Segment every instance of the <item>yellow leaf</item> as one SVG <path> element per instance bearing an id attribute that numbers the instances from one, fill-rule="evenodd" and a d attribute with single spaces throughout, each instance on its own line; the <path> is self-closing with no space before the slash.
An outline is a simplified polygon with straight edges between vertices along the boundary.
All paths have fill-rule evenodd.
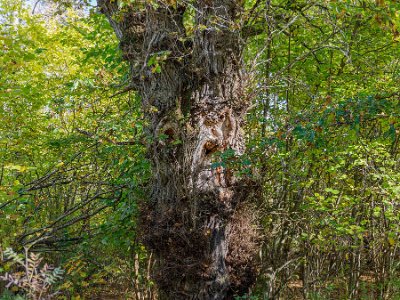
<path id="1" fill-rule="evenodd" d="M 27 168 L 29 167 L 18 165 L 8 165 L 6 166 L 5 167 L 5 168 L 11 170 L 15 170 L 19 172 L 24 172 L 29 169 Z"/>

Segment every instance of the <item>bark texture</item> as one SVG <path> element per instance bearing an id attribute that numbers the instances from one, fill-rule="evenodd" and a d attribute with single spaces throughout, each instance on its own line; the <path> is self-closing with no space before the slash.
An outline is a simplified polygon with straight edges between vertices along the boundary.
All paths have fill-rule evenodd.
<path id="1" fill-rule="evenodd" d="M 254 185 L 245 179 L 236 177 L 230 168 L 220 166 L 212 167 L 215 153 L 232 149 L 238 157 L 244 152 L 243 121 L 249 102 L 244 93 L 244 79 L 242 59 L 242 43 L 239 30 L 235 24 L 242 13 L 240 1 L 217 0 L 184 2 L 181 6 L 174 1 L 152 3 L 139 1 L 121 9 L 117 1 L 97 0 L 102 12 L 107 16 L 119 39 L 121 48 L 132 69 L 132 85 L 142 97 L 144 112 L 150 123 L 147 129 L 153 141 L 148 145 L 154 173 L 149 206 L 144 210 L 141 227 L 144 243 L 158 255 L 159 265 L 155 278 L 163 296 L 167 299 L 233 299 L 233 295 L 246 293 L 255 280 L 254 257 L 257 250 L 257 232 L 254 226 L 254 214 L 249 205 L 254 194 Z M 193 29 L 189 29 L 188 23 L 194 25 Z"/>

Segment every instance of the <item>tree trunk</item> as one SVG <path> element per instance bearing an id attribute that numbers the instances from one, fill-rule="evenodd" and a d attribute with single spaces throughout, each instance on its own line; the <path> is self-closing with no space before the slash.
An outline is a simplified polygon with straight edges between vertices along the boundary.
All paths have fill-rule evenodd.
<path id="1" fill-rule="evenodd" d="M 234 153 L 233 160 L 238 159 L 245 149 L 242 127 L 249 102 L 245 95 L 240 32 L 235 24 L 242 12 L 241 1 L 223 0 L 195 1 L 191 4 L 177 5 L 175 1 L 132 4 L 121 9 L 117 1 L 98 0 L 98 4 L 117 34 L 124 56 L 131 64 L 132 78 L 131 86 L 141 95 L 145 115 L 149 122 L 147 130 L 152 139 L 148 146 L 154 174 L 149 204 L 142 214 L 141 231 L 145 245 L 154 251 L 159 260 L 159 267 L 154 277 L 164 297 L 168 299 L 233 299 L 233 295 L 246 293 L 255 280 L 254 257 L 257 250 L 257 233 L 253 226 L 255 213 L 250 207 L 250 198 L 254 197 L 254 185 L 247 179 L 237 177 L 229 165 L 215 164 L 215 154 L 228 151 Z"/>

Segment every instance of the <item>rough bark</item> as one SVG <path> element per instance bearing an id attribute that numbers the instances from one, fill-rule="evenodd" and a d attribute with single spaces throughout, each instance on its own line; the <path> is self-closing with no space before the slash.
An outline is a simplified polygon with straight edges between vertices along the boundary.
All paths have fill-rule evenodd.
<path id="1" fill-rule="evenodd" d="M 245 151 L 242 127 L 246 110 L 249 104 L 244 94 L 244 79 L 242 59 L 242 44 L 240 33 L 235 24 L 241 13 L 240 1 L 216 0 L 187 2 L 181 5 L 168 1 L 153 3 L 135 3 L 120 10 L 118 1 L 98 0 L 99 6 L 114 28 L 125 57 L 130 62 L 132 74 L 132 85 L 142 97 L 144 113 L 149 121 L 148 133 L 152 140 L 148 147 L 152 162 L 154 176 L 149 204 L 143 213 L 141 229 L 144 243 L 157 254 L 159 266 L 155 279 L 166 299 L 231 299 L 233 295 L 246 293 L 255 279 L 254 256 L 257 249 L 257 233 L 254 227 L 254 213 L 249 207 L 249 198 L 253 197 L 254 187 L 248 180 L 235 176 L 233 171 L 227 167 L 212 167 L 215 153 L 232 149 L 238 157 Z M 188 32 L 184 25 L 184 14 L 193 13 L 194 32 Z M 155 69 L 156 55 L 162 71 Z"/>

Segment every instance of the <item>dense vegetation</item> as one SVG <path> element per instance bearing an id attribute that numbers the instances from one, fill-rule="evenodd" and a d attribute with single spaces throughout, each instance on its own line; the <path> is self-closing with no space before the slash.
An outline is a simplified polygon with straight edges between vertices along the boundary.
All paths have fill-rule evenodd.
<path id="1" fill-rule="evenodd" d="M 248 35 L 243 53 L 248 79 L 244 96 L 253 104 L 247 109 L 245 130 L 246 150 L 241 156 L 230 149 L 214 152 L 211 168 L 228 168 L 257 187 L 247 213 L 257 220 L 260 250 L 257 256 L 257 280 L 250 293 L 239 299 L 398 299 L 400 295 L 400 173 L 399 151 L 400 121 L 400 27 L 399 4 L 395 1 L 333 1 L 247 0 L 243 1 L 243 35 Z M 0 8 L 0 251 L 3 261 L 0 265 L 0 290 L 8 300 L 14 294 L 35 299 L 44 299 L 56 291 L 59 299 L 127 299 L 156 299 L 159 292 L 154 280 L 159 264 L 156 255 L 142 244 L 147 233 L 138 230 L 141 212 L 146 209 L 151 190 L 153 171 L 146 145 L 153 143 L 154 137 L 148 134 L 149 120 L 145 117 L 140 95 L 130 88 L 130 68 L 108 21 L 93 4 L 73 5 L 65 1 L 28 3 L 22 0 L 1 0 Z M 169 53 L 162 52 L 149 57 L 147 67 L 156 75 L 163 72 Z M 205 29 L 195 27 L 189 12 L 184 18 L 187 32 Z M 166 144 L 182 144 L 179 138 L 171 142 L 167 131 L 159 139 Z M 164 3 L 177 7 L 177 1 L 146 1 L 153 5 Z M 119 1 L 122 10 L 136 1 Z M 45 261 L 57 269 L 43 269 Z M 14 282 L 16 278 L 25 278 L 24 284 Z M 42 272 L 43 277 L 29 276 Z"/>

